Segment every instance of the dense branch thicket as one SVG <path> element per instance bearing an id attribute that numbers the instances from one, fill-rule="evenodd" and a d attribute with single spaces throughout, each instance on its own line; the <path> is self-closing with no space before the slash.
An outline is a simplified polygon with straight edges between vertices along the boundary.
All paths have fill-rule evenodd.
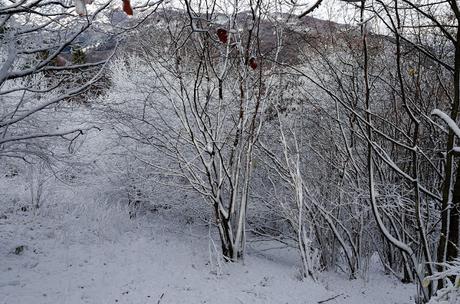
<path id="1" fill-rule="evenodd" d="M 247 231 L 254 237 L 272 237 L 295 246 L 299 249 L 304 275 L 314 278 L 320 269 L 344 265 L 352 278 L 365 270 L 371 256 L 376 252 L 387 270 L 406 282 L 419 282 L 421 298 L 428 299 L 444 282 L 433 282 L 428 288 L 421 285 L 424 278 L 444 268 L 434 264 L 452 260 L 457 256 L 458 232 L 458 214 L 455 207 L 455 134 L 431 113 L 435 109 L 453 113 L 449 116 L 456 121 L 455 72 L 456 28 L 455 5 L 403 2 L 388 3 L 353 3 L 360 20 L 357 26 L 298 19 L 291 12 L 277 13 L 264 9 L 269 3 L 249 2 L 248 8 L 233 6 L 230 12 L 187 2 L 186 11 L 165 10 L 157 16 L 157 23 L 140 33 L 143 41 L 126 52 L 131 55 L 126 74 L 142 74 L 140 82 L 130 79 L 137 91 L 142 86 L 142 103 L 128 98 L 113 106 L 123 136 L 142 144 L 140 159 L 155 168 L 183 178 L 182 182 L 201 195 L 214 211 L 215 222 L 221 236 L 223 255 L 233 260 L 242 255 Z M 168 160 L 163 167 L 151 160 L 152 152 Z M 157 48 L 153 42 L 159 40 L 166 42 Z"/>
<path id="2" fill-rule="evenodd" d="M 83 18 L 76 18 L 72 7 L 52 2 L 12 2 L 0 8 L 0 32 L 2 64 L 0 71 L 0 100 L 2 104 L 0 120 L 0 157 L 21 157 L 36 153 L 42 137 L 62 137 L 71 141 L 88 126 L 56 131 L 53 124 L 42 119 L 50 108 L 63 102 L 73 103 L 85 100 L 97 114 L 99 128 L 112 129 L 128 158 L 129 204 L 145 201 L 155 204 L 155 196 L 149 191 L 150 183 L 175 184 L 181 193 L 194 193 L 187 199 L 172 196 L 170 203 L 180 210 L 196 204 L 201 214 L 208 211 L 220 238 L 222 254 L 227 261 L 235 262 L 244 258 L 247 241 L 273 239 L 298 249 L 303 276 L 316 280 L 319 271 L 339 268 L 353 278 L 366 274 L 371 258 L 377 256 L 387 271 L 403 281 L 417 283 L 419 302 L 428 301 L 438 290 L 455 284 L 454 264 L 458 263 L 460 235 L 460 176 L 457 141 L 460 131 L 457 126 L 460 102 L 460 11 L 455 0 L 433 2 L 427 0 L 345 1 L 348 25 L 313 18 L 308 14 L 325 4 L 317 1 L 306 7 L 294 2 L 288 5 L 282 1 L 183 1 L 180 7 L 147 2 L 141 17 L 109 30 L 94 21 L 110 4 L 99 4 Z M 120 41 L 119 51 L 112 60 L 86 61 L 91 49 L 74 46 L 79 37 L 97 25 L 92 40 L 105 40 L 95 33 L 111 32 L 110 41 Z M 102 67 L 111 66 L 108 75 L 102 74 Z M 55 116 L 65 110 L 56 108 Z"/>

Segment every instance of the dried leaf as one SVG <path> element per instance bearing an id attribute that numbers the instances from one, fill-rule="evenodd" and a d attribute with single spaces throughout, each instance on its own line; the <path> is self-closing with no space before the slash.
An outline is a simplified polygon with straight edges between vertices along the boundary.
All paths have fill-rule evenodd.
<path id="1" fill-rule="evenodd" d="M 431 283 L 430 279 L 426 278 L 424 278 L 422 282 L 422 286 L 425 288 L 427 288 L 430 284 Z"/>
<path id="2" fill-rule="evenodd" d="M 253 57 L 250 58 L 248 63 L 250 67 L 254 70 L 256 69 L 258 65 L 257 64 L 256 59 Z"/>
<path id="3" fill-rule="evenodd" d="M 219 39 L 222 43 L 227 43 L 228 41 L 228 34 L 227 30 L 221 28 L 217 30 L 217 35 Z"/>
<path id="4" fill-rule="evenodd" d="M 130 0 L 123 0 L 123 10 L 127 15 L 132 16 L 133 14 L 133 10 L 131 6 Z"/>

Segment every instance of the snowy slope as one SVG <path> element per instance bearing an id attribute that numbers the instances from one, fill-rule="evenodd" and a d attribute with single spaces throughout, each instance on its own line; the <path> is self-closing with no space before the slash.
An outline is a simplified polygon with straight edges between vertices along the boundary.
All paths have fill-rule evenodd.
<path id="1" fill-rule="evenodd" d="M 338 274 L 326 273 L 322 275 L 319 283 L 297 280 L 298 269 L 295 252 L 285 249 L 268 249 L 256 244 L 250 245 L 249 254 L 244 264 L 229 265 L 216 258 L 213 244 L 205 227 L 188 225 L 180 230 L 166 215 L 158 215 L 130 220 L 124 210 L 102 206 L 92 208 L 66 208 L 46 205 L 39 214 L 12 209 L 0 211 L 8 217 L 0 219 L 0 304 L 25 304 L 128 303 L 137 304 L 154 303 L 314 303 L 341 295 L 325 303 L 410 303 L 414 287 L 410 285 L 402 285 L 391 278 L 380 274 L 372 274 L 368 282 L 361 280 L 350 281 Z M 18 245 L 25 245 L 24 251 L 18 255 L 13 252 Z"/>

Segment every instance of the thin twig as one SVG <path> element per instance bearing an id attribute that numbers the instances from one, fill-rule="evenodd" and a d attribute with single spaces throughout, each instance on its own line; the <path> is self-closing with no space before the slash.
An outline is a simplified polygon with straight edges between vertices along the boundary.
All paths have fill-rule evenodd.
<path id="1" fill-rule="evenodd" d="M 337 298 L 342 295 L 344 294 L 342 293 L 337 295 L 324 300 L 318 301 L 317 303 L 319 304 L 327 302 Z"/>

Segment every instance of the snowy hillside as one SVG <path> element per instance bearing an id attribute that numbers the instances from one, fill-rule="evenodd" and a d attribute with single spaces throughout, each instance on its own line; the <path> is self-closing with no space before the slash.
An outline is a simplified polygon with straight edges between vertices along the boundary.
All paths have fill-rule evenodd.
<path id="1" fill-rule="evenodd" d="M 282 0 L 0 0 L 0 304 L 104 304 L 108 303 L 309 304 L 460 304 L 460 9 L 458 1 Z"/>
<path id="2" fill-rule="evenodd" d="M 71 304 L 85 303 L 100 304 L 110 303 L 131 304 L 164 303 L 270 303 L 314 304 L 329 299 L 326 303 L 368 304 L 413 303 L 412 296 L 414 289 L 412 285 L 402 285 L 391 277 L 380 272 L 373 273 L 365 280 L 361 278 L 350 281 L 345 275 L 336 273 L 323 273 L 317 283 L 308 280 L 300 281 L 299 266 L 295 252 L 273 243 L 267 244 L 251 243 L 244 264 L 230 265 L 217 256 L 215 245 L 216 239 L 212 240 L 204 226 L 188 225 L 181 230 L 167 214 L 142 217 L 132 220 L 124 216 L 126 210 L 108 210 L 108 215 L 81 205 L 77 208 L 47 207 L 36 215 L 13 208 L 1 211 L 0 230 L 2 237 L 0 241 L 0 304 L 54 303 Z M 20 246 L 25 249 L 15 253 Z"/>

